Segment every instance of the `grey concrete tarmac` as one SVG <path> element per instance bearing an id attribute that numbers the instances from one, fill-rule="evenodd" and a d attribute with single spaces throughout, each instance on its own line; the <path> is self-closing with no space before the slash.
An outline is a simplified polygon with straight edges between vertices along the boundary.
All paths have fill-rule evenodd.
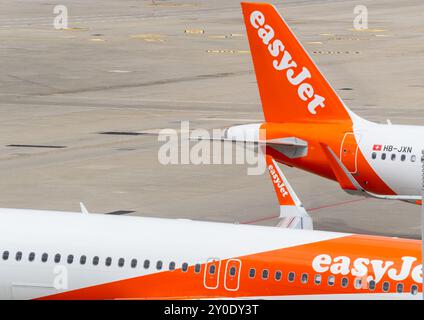
<path id="1" fill-rule="evenodd" d="M 0 207 L 7 207 L 78 211 L 81 200 L 91 212 L 104 213 L 123 210 L 135 215 L 270 225 L 276 224 L 277 204 L 268 175 L 248 176 L 246 165 L 161 165 L 158 161 L 158 150 L 162 144 L 155 135 L 103 135 L 104 131 L 153 132 L 165 128 L 179 128 L 180 120 L 189 120 L 192 128 L 219 128 L 262 120 L 262 111 L 238 1 L 199 1 L 193 0 L 133 1 L 61 1 L 68 8 L 69 28 L 64 30 L 53 29 L 54 4 L 43 1 L 8 1 L 0 3 L 0 53 L 2 66 L 0 76 Z M 274 2 L 321 70 L 350 108 L 361 116 L 374 121 L 424 125 L 424 22 L 422 18 L 424 2 L 420 0 L 401 1 L 389 0 L 360 2 L 369 9 L 368 31 L 354 31 L 353 24 L 355 1 L 292 1 Z M 411 204 L 354 197 L 342 192 L 337 183 L 292 168 L 282 168 L 313 218 L 317 229 L 416 238 L 420 237 L 420 207 Z M 40 145 L 45 147 L 13 146 L 9 145 Z"/>

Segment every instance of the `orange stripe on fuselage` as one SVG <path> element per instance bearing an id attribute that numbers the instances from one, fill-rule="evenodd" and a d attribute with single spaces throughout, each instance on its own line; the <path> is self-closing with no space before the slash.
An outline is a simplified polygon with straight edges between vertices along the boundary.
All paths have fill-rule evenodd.
<path id="1" fill-rule="evenodd" d="M 353 132 L 353 127 L 351 121 L 342 121 L 344 122 L 328 123 L 263 123 L 261 127 L 261 132 L 266 132 L 266 139 L 269 140 L 287 137 L 296 137 L 308 142 L 308 154 L 303 157 L 291 159 L 272 147 L 267 147 L 267 153 L 279 162 L 291 166 L 296 167 L 332 180 L 338 181 L 319 143 L 325 143 L 338 155 L 340 150 L 343 138 L 347 132 Z M 358 147 L 357 156 L 357 171 L 353 176 L 360 185 L 366 190 L 374 193 L 388 195 L 394 195 L 395 193 L 377 174 L 365 158 L 360 149 Z"/>
<path id="2" fill-rule="evenodd" d="M 241 261 L 240 282 L 238 291 L 229 291 L 225 289 L 224 282 L 226 270 L 222 267 L 219 272 L 219 282 L 216 289 L 207 289 L 204 285 L 204 263 L 199 274 L 195 274 L 193 265 L 185 273 L 180 270 L 159 272 L 142 276 L 88 287 L 48 296 L 40 299 L 187 299 L 261 296 L 262 297 L 321 294 L 329 294 L 382 293 L 382 283 L 386 281 L 390 283 L 389 293 L 396 293 L 396 284 L 402 282 L 407 293 L 413 284 L 421 288 L 421 284 L 414 281 L 411 277 L 411 270 L 418 267 L 421 260 L 421 245 L 420 241 L 368 236 L 354 235 L 324 241 L 238 257 Z M 353 262 L 359 258 L 383 261 L 383 265 L 389 261 L 394 263 L 388 270 L 394 268 L 394 271 L 386 271 L 377 284 L 375 290 L 371 291 L 365 287 L 360 289 L 353 287 L 356 277 L 350 273 L 346 275 L 334 274 L 330 270 L 320 273 L 322 277 L 322 283 L 318 285 L 314 283 L 313 278 L 318 273 L 312 266 L 313 261 L 321 254 L 329 255 L 332 259 L 331 266 L 335 263 L 338 257 L 344 257 L 350 260 L 349 271 L 354 269 Z M 389 273 L 399 273 L 402 269 L 403 257 L 413 257 L 417 259 L 409 268 L 407 278 L 397 281 L 390 278 Z M 249 268 L 256 268 L 256 275 L 254 279 L 249 278 Z M 277 270 L 282 271 L 282 279 L 278 281 L 274 279 L 274 275 Z M 336 278 L 333 286 L 327 285 L 328 278 L 331 274 Z M 269 277 L 266 281 L 262 279 L 262 271 L 265 269 L 269 270 Z M 341 278 L 345 276 L 348 280 L 348 287 L 341 287 Z M 293 282 L 288 281 L 288 272 L 295 272 L 296 276 Z M 301 274 L 308 274 L 308 283 L 301 283 Z M 374 276 L 374 271 L 369 264 L 367 275 Z M 226 265 L 228 259 L 221 261 L 221 267 Z"/>

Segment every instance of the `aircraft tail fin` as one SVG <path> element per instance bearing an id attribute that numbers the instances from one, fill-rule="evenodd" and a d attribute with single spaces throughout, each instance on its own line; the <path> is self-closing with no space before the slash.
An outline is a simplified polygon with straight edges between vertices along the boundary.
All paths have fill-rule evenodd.
<path id="1" fill-rule="evenodd" d="M 332 122 L 349 120 L 352 113 L 344 104 L 324 77 L 273 5 L 265 3 L 248 3 L 242 2 L 241 4 L 248 38 L 265 119 L 268 122 L 308 122 L 327 121 Z"/>
<path id="2" fill-rule="evenodd" d="M 313 225 L 312 220 L 303 206 L 300 200 L 292 188 L 287 179 L 271 155 L 266 155 L 266 160 L 267 166 L 280 206 L 280 221 L 278 226 L 281 227 L 296 229 L 313 229 Z"/>

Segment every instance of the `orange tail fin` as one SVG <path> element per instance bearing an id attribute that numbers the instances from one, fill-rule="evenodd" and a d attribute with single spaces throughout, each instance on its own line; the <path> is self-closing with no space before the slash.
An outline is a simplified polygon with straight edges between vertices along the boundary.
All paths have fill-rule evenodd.
<path id="1" fill-rule="evenodd" d="M 349 111 L 318 69 L 273 5 L 264 3 L 246 3 L 241 4 L 248 37 L 265 118 L 266 122 L 302 122 L 341 121 L 350 120 Z"/>

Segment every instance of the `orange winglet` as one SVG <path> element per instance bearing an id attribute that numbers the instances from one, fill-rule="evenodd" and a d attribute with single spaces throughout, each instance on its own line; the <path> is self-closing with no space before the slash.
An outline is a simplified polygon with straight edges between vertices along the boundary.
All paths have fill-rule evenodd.
<path id="1" fill-rule="evenodd" d="M 284 180 L 279 173 L 279 171 L 276 167 L 272 157 L 270 155 L 266 155 L 266 161 L 269 173 L 280 205 L 289 206 L 296 206 L 295 202 L 287 187 L 284 182 Z"/>

